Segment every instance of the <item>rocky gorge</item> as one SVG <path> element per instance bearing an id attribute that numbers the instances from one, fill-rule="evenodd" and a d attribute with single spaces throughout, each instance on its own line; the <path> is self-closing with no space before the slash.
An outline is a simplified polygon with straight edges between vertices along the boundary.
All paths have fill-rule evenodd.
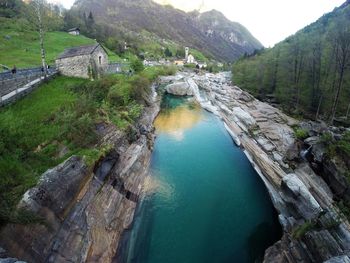
<path id="1" fill-rule="evenodd" d="M 277 108 L 257 100 L 248 93 L 231 84 L 229 73 L 197 75 L 189 73 L 182 73 L 172 78 L 163 78 L 163 82 L 171 84 L 166 88 L 167 92 L 177 95 L 193 94 L 202 107 L 212 112 L 221 118 L 227 130 L 237 145 L 240 146 L 267 187 L 272 201 L 279 215 L 279 221 L 283 228 L 284 232 L 282 239 L 266 251 L 264 262 L 349 262 L 350 230 L 348 221 L 340 212 L 334 201 L 337 194 L 346 194 L 347 190 L 344 176 L 340 176 L 335 164 L 325 166 L 322 174 L 314 172 L 315 163 L 322 163 L 325 151 L 318 150 L 322 145 L 320 134 L 315 131 L 316 127 L 323 126 L 314 122 L 301 122 L 286 115 Z M 305 143 L 295 137 L 294 127 L 302 127 L 307 133 Z M 310 163 L 303 159 L 307 155 L 312 156 L 312 162 Z M 311 144 L 315 147 L 302 148 Z M 178 90 L 173 88 L 181 86 Z M 329 167 L 334 167 L 331 172 Z"/>
<path id="2" fill-rule="evenodd" d="M 264 262 L 329 262 L 350 262 L 350 226 L 347 220 L 340 212 L 335 202 L 338 197 L 346 198 L 349 192 L 346 181 L 337 167 L 339 160 L 327 160 L 319 134 L 328 128 L 314 122 L 301 122 L 286 115 L 278 109 L 256 99 L 232 84 L 230 73 L 208 74 L 195 74 L 191 72 L 180 72 L 174 76 L 161 77 L 160 82 L 168 93 L 180 96 L 193 96 L 202 107 L 218 116 L 236 144 L 242 149 L 267 188 L 283 229 L 283 238 L 267 250 L 265 254 Z M 89 169 L 83 158 L 73 156 L 58 166 L 43 174 L 37 186 L 27 191 L 19 205 L 42 216 L 46 223 L 42 225 L 31 225 L 27 226 L 11 224 L 2 229 L 0 235 L 0 244 L 7 252 L 0 250 L 0 262 L 18 262 L 17 258 L 30 262 L 115 262 L 117 249 L 124 231 L 131 227 L 136 207 L 142 192 L 144 181 L 147 176 L 154 140 L 153 122 L 159 111 L 160 99 L 153 93 L 143 114 L 135 128 L 135 135 L 133 139 L 127 134 L 108 124 L 100 124 L 97 128 L 100 138 L 100 144 L 106 148 L 106 155 L 95 164 L 94 169 Z M 307 131 L 307 137 L 303 142 L 294 135 L 296 125 Z M 336 137 L 342 131 L 337 128 L 332 128 Z"/>
<path id="3" fill-rule="evenodd" d="M 60 165 L 49 170 L 42 175 L 36 187 L 27 191 L 18 205 L 44 218 L 44 223 L 27 225 L 9 224 L 2 229 L 0 235 L 0 262 L 18 262 L 18 258 L 27 262 L 111 262 L 115 256 L 119 241 L 125 229 L 129 228 L 132 222 L 135 209 L 141 192 L 144 181 L 148 174 L 148 167 L 152 151 L 154 136 L 153 122 L 159 111 L 159 102 L 154 91 L 149 98 L 143 113 L 136 125 L 132 134 L 120 131 L 114 125 L 102 123 L 96 127 L 100 146 L 106 150 L 104 156 L 91 169 L 86 163 L 84 158 L 73 156 Z M 153 92 L 156 86 L 152 86 Z"/>

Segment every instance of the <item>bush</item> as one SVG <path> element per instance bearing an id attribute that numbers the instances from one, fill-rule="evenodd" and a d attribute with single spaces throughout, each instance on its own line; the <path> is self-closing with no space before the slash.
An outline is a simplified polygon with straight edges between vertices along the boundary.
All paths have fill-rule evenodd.
<path id="1" fill-rule="evenodd" d="M 292 234 L 293 238 L 297 239 L 301 239 L 306 233 L 312 230 L 316 229 L 317 225 L 314 221 L 310 220 L 308 221 L 307 221 L 303 224 L 297 227 L 293 230 Z"/>
<path id="2" fill-rule="evenodd" d="M 149 79 L 146 77 L 142 75 L 136 75 L 132 77 L 131 82 L 131 92 L 130 94 L 132 99 L 142 103 L 150 93 L 151 89 L 150 88 L 151 83 Z"/>
<path id="3" fill-rule="evenodd" d="M 295 135 L 297 139 L 302 140 L 306 139 L 308 136 L 308 131 L 304 129 L 298 128 L 295 131 Z"/>
<path id="4" fill-rule="evenodd" d="M 141 60 L 137 59 L 133 59 L 135 60 L 132 60 L 131 65 L 130 65 L 132 70 L 137 73 L 138 73 L 144 70 L 144 66 Z"/>
<path id="5" fill-rule="evenodd" d="M 114 106 L 125 106 L 129 103 L 130 99 L 130 93 L 131 89 L 132 89 L 130 84 L 128 83 L 122 83 L 120 84 L 116 84 L 109 88 L 108 96 L 107 96 L 110 103 Z"/>

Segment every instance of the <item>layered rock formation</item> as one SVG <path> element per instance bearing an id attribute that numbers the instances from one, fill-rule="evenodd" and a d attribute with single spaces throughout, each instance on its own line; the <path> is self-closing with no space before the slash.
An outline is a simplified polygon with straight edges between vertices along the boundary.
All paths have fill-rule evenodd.
<path id="1" fill-rule="evenodd" d="M 73 156 L 60 165 L 43 174 L 37 186 L 27 191 L 19 205 L 45 218 L 45 224 L 39 225 L 8 225 L 0 232 L 0 245 L 8 251 L 7 255 L 34 263 L 47 262 L 111 262 L 116 252 L 120 238 L 124 230 L 130 227 L 138 200 L 141 193 L 144 180 L 147 175 L 147 170 L 150 160 L 154 139 L 152 123 L 159 110 L 159 104 L 153 96 L 152 105 L 145 108 L 144 114 L 139 121 L 131 143 L 129 135 L 119 131 L 113 125 L 101 123 L 97 128 L 100 138 L 100 145 L 107 149 L 105 156 L 99 160 L 93 169 L 89 169 L 83 158 Z"/>
<path id="2" fill-rule="evenodd" d="M 230 83 L 230 73 L 196 75 L 189 73 L 181 73 L 181 77 L 177 76 L 174 81 L 184 81 L 188 83 L 194 80 L 195 83 L 191 85 L 194 95 L 199 88 L 203 90 L 205 94 L 196 98 L 204 108 L 213 112 L 223 120 L 228 131 L 237 145 L 241 147 L 267 187 L 273 203 L 279 215 L 279 219 L 284 231 L 282 239 L 266 251 L 265 258 L 265 263 L 278 262 L 288 262 L 292 263 L 303 262 L 348 262 L 350 253 L 350 227 L 348 222 L 339 212 L 333 201 L 333 193 L 324 180 L 313 171 L 308 163 L 300 158 L 301 147 L 296 140 L 292 126 L 297 125 L 298 121 L 285 115 L 279 110 L 265 103 L 259 101 Z"/>

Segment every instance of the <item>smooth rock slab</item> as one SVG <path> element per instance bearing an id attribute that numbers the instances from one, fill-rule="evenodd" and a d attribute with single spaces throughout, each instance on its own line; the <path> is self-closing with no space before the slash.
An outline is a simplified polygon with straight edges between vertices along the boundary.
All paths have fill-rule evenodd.
<path id="1" fill-rule="evenodd" d="M 344 255 L 345 256 L 334 257 L 324 262 L 325 263 L 350 263 L 350 258 L 348 256 Z"/>
<path id="2" fill-rule="evenodd" d="M 174 95 L 181 96 L 192 96 L 194 95 L 192 90 L 190 86 L 187 82 L 179 82 L 171 84 L 170 84 L 166 86 L 166 89 L 167 93 Z"/>
<path id="3" fill-rule="evenodd" d="M 282 187 L 286 193 L 286 202 L 292 204 L 297 210 L 300 216 L 307 220 L 313 219 L 318 216 L 322 209 L 319 204 L 302 181 L 298 177 L 296 174 L 287 174 L 282 180 Z"/>
<path id="4" fill-rule="evenodd" d="M 232 110 L 232 114 L 238 118 L 242 123 L 248 127 L 257 125 L 255 120 L 249 113 L 245 111 L 240 107 L 234 107 Z"/>

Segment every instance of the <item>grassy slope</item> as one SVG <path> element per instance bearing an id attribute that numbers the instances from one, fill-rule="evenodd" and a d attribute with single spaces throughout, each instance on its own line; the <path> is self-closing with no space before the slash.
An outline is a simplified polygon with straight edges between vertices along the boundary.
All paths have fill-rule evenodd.
<path id="1" fill-rule="evenodd" d="M 96 143 L 95 124 L 102 121 L 114 124 L 121 129 L 128 129 L 140 115 L 143 109 L 142 102 L 143 94 L 147 93 L 152 82 L 160 75 L 174 74 L 174 68 L 160 68 L 152 67 L 132 76 L 112 75 L 93 82 L 81 79 L 62 77 L 58 77 L 43 85 L 24 98 L 15 103 L 4 108 L 0 108 L 0 227 L 9 222 L 18 222 L 23 223 L 13 211 L 16 204 L 26 190 L 35 185 L 40 175 L 49 168 L 55 166 L 73 154 L 85 157 L 88 165 L 92 165 L 107 149 L 93 147 Z M 63 149 L 67 150 L 65 154 L 61 154 Z"/>
<path id="2" fill-rule="evenodd" d="M 53 142 L 59 137 L 60 131 L 60 126 L 49 121 L 52 115 L 59 111 L 60 108 L 77 100 L 78 96 L 68 90 L 68 85 L 77 84 L 83 82 L 84 80 L 59 77 L 47 84 L 43 85 L 25 98 L 10 106 L 0 110 L 0 133 L 2 137 L 0 141 L 0 203 L 1 207 L 0 212 L 0 222 L 11 213 L 11 208 L 18 200 L 24 191 L 35 184 L 39 175 L 49 168 L 59 163 L 64 159 L 55 157 L 57 146 Z M 43 144 L 47 144 L 42 151 L 36 151 L 39 145 Z"/>
<path id="3" fill-rule="evenodd" d="M 37 32 L 27 31 L 16 31 L 9 29 L 0 29 L 0 64 L 3 64 L 11 68 L 14 64 L 19 68 L 37 66 L 41 66 L 41 59 L 39 43 L 39 37 Z M 81 35 L 79 36 L 73 36 L 65 32 L 47 32 L 45 36 L 45 46 L 47 59 L 47 63 L 53 65 L 56 57 L 67 48 L 76 46 L 87 45 L 96 43 L 96 41 Z M 111 63 L 112 62 L 121 60 L 118 56 L 107 49 Z"/>

